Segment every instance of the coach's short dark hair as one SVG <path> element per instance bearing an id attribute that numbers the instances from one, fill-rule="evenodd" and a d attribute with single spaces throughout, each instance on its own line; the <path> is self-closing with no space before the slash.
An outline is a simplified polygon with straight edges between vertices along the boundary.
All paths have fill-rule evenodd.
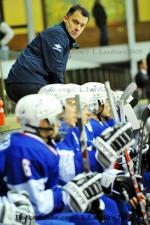
<path id="1" fill-rule="evenodd" d="M 84 17 L 88 17 L 88 20 L 90 16 L 88 11 L 83 7 L 79 4 L 75 4 L 77 5 L 74 5 L 70 8 L 66 14 L 68 16 L 72 15 L 75 11 L 80 11 L 81 13 Z"/>

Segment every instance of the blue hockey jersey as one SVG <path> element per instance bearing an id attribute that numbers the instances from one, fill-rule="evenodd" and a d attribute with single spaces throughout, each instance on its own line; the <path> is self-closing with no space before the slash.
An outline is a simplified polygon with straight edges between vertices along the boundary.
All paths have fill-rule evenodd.
<path id="1" fill-rule="evenodd" d="M 60 171 L 59 173 L 60 177 L 60 184 L 64 184 L 72 179 L 78 174 L 83 172 L 84 171 L 83 167 L 82 152 L 81 154 L 80 143 L 80 137 L 79 128 L 75 127 L 76 128 L 70 128 L 69 131 L 65 137 L 63 141 L 59 142 L 57 145 L 59 151 L 60 159 L 59 165 Z M 96 151 L 93 147 L 92 142 L 94 137 L 93 132 L 93 131 L 89 129 L 90 123 L 89 126 L 85 126 L 85 135 L 87 143 L 88 156 L 90 165 L 90 169 L 93 173 L 95 171 L 99 172 L 103 172 L 103 168 L 100 165 L 96 160 L 95 155 Z"/>
<path id="2" fill-rule="evenodd" d="M 115 124 L 113 119 L 110 119 L 104 123 L 105 122 L 98 121 L 92 118 L 91 117 L 90 121 L 94 135 L 95 138 L 101 135 L 102 132 L 109 127 L 113 127 Z"/>
<path id="3" fill-rule="evenodd" d="M 87 214 L 81 213 L 76 213 L 68 212 L 62 213 L 62 209 L 67 202 L 65 200 L 65 194 L 62 190 L 61 186 L 58 186 L 58 178 L 59 156 L 56 150 L 56 146 L 49 146 L 40 138 L 35 135 L 27 133 L 14 133 L 7 136 L 5 140 L 0 144 L 0 187 L 4 186 L 10 189 L 20 190 L 24 190 L 28 191 L 30 199 L 35 209 L 36 215 L 39 220 L 37 220 L 37 223 L 43 225 L 49 224 L 70 225 L 80 225 L 78 224 L 86 225 L 90 225 L 91 220 L 93 225 L 101 225 L 101 223 L 95 219 L 94 215 Z M 5 193 L 7 193 L 7 189 Z"/>
<path id="4" fill-rule="evenodd" d="M 59 156 L 55 148 L 51 147 L 44 143 L 42 139 L 34 135 L 28 134 L 18 133 L 14 133 L 6 137 L 8 138 L 0 145 L 0 185 L 4 191 L 4 184 L 10 189 L 20 190 L 24 190 L 28 191 L 30 199 L 34 206 L 35 210 L 37 216 L 41 215 L 45 215 L 54 212 L 58 212 L 64 207 L 62 189 L 58 185 L 58 171 Z"/>
<path id="5" fill-rule="evenodd" d="M 60 158 L 60 167 L 59 165 L 60 171 L 60 183 L 63 184 L 67 182 L 72 179 L 76 175 L 83 172 L 82 153 L 81 154 L 80 143 L 80 135 L 79 128 L 77 127 L 72 127 L 74 128 L 70 128 L 63 141 L 59 142 L 57 146 L 59 150 Z M 93 145 L 92 142 L 95 138 L 101 134 L 104 130 L 110 126 L 114 126 L 114 120 L 110 119 L 109 121 L 105 123 L 99 122 L 92 118 L 91 118 L 89 122 L 84 126 L 85 137 L 87 145 L 89 163 L 90 165 L 90 169 L 93 173 L 95 171 L 99 172 L 103 172 L 103 168 L 102 167 L 97 161 L 95 157 L 96 150 Z"/>
<path id="6" fill-rule="evenodd" d="M 61 184 L 63 183 L 64 184 L 73 178 L 76 174 L 83 172 L 83 167 L 82 156 L 80 148 L 79 137 L 80 139 L 79 129 L 77 128 L 71 128 L 66 136 L 64 140 L 58 143 L 58 148 L 60 156 L 60 176 Z M 86 139 L 87 143 L 87 147 L 91 171 L 95 171 L 102 172 L 103 170 L 102 168 L 96 160 L 95 155 L 96 150 L 93 148 L 92 141 L 93 141 L 95 137 L 94 136 L 93 129 L 90 123 L 88 123 L 85 127 Z M 104 224 L 116 224 L 121 224 L 121 219 L 119 211 L 117 205 L 115 201 L 105 196 L 103 196 L 103 201 L 105 202 L 106 206 L 105 212 L 106 220 Z M 110 211 L 109 207 L 110 203 L 113 206 Z M 127 217 L 126 220 L 127 222 Z"/>
<path id="7" fill-rule="evenodd" d="M 79 138 L 79 132 L 78 128 L 70 128 L 63 141 L 58 142 L 57 145 L 60 157 L 59 165 L 59 169 L 60 183 L 61 185 L 66 183 L 71 180 L 78 174 L 83 172 L 82 155 L 80 149 Z"/>
<path id="8" fill-rule="evenodd" d="M 143 180 L 144 188 L 150 192 L 150 172 L 148 171 L 146 172 L 144 172 L 143 176 Z"/>

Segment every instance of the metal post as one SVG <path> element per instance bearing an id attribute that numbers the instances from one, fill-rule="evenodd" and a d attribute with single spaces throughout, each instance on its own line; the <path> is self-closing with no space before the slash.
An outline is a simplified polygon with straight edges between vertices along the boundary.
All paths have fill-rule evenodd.
<path id="1" fill-rule="evenodd" d="M 47 21 L 46 8 L 46 4 L 45 0 L 41 0 L 41 4 L 42 10 L 43 19 L 44 29 L 46 29 L 48 25 Z"/>
<path id="2" fill-rule="evenodd" d="M 32 12 L 32 7 L 31 0 L 25 0 L 26 14 L 27 21 L 28 35 L 28 42 L 31 42 L 33 38 L 35 38 L 34 26 Z"/>
<path id="3" fill-rule="evenodd" d="M 137 63 L 135 59 L 135 53 L 134 53 L 136 41 L 135 40 L 135 32 L 134 15 L 134 11 L 133 0 L 127 0 L 125 1 L 126 5 L 126 13 L 127 27 L 128 39 L 129 53 L 131 65 L 130 66 L 130 70 L 132 78 L 133 79 L 137 71 Z"/>
<path id="4" fill-rule="evenodd" d="M 4 21 L 4 13 L 3 6 L 3 2 L 4 1 L 0 0 L 0 22 L 3 21 Z"/>

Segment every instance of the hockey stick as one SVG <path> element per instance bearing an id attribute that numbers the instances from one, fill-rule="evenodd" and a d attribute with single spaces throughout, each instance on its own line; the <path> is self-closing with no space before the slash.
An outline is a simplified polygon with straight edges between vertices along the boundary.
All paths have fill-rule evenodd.
<path id="1" fill-rule="evenodd" d="M 125 90 L 120 98 L 119 104 L 119 108 L 120 112 L 121 122 L 125 122 L 125 118 L 124 105 L 129 97 L 130 97 L 137 88 L 137 85 L 133 82 L 129 84 Z"/>
<path id="2" fill-rule="evenodd" d="M 105 86 L 107 93 L 110 105 L 110 106 L 114 120 L 117 125 L 118 123 L 119 125 L 120 121 L 116 107 L 111 107 L 114 106 L 115 106 L 114 99 L 111 93 L 110 83 L 107 81 L 105 82 Z"/>
<path id="3" fill-rule="evenodd" d="M 145 128 L 146 130 L 144 140 L 143 146 L 146 146 L 144 145 L 148 142 L 150 134 L 150 118 L 149 116 L 145 124 Z"/>
<path id="4" fill-rule="evenodd" d="M 132 182 L 133 186 L 135 190 L 136 195 L 140 208 L 142 219 L 145 225 L 148 225 L 146 209 L 141 196 L 141 192 L 139 188 L 137 180 L 134 172 L 133 163 L 131 159 L 127 149 L 126 149 L 124 154 L 125 156 L 126 161 Z M 117 124 L 121 123 L 119 121 L 118 123 L 119 119 L 117 112 L 116 105 L 115 105 L 113 97 L 111 97 L 111 90 L 109 82 L 105 82 L 105 86 L 107 91 L 109 100 L 110 102 L 111 111 L 113 112 L 114 118 L 116 124 Z M 122 98 L 125 101 L 131 92 L 130 85 L 127 90 L 128 93 L 124 94 Z"/>
<path id="5" fill-rule="evenodd" d="M 78 95 L 75 96 L 76 101 L 77 117 L 78 124 L 80 133 L 80 146 L 82 154 L 83 164 L 84 172 L 86 173 L 90 172 L 90 166 L 88 153 L 87 146 L 87 142 L 85 136 L 84 126 L 82 118 L 82 113 L 80 101 L 80 96 Z M 95 216 L 99 221 L 103 223 L 105 219 L 104 220 L 104 215 L 103 210 L 100 209 L 100 202 L 98 198 L 97 200 L 95 200 L 93 205 L 92 210 Z"/>
<path id="6" fill-rule="evenodd" d="M 121 97 L 120 96 L 120 100 L 126 102 L 127 100 L 130 96 L 130 95 L 134 94 L 133 93 L 137 88 L 137 87 L 136 83 L 132 82 L 133 83 L 130 83 L 124 91 Z"/>
<path id="7" fill-rule="evenodd" d="M 139 131 L 140 127 L 140 123 L 139 120 L 138 120 L 135 112 L 131 105 L 131 104 L 128 103 L 124 105 L 124 112 L 127 119 L 127 120 L 131 123 L 133 131 L 137 131 L 135 132 Z"/>
<path id="8" fill-rule="evenodd" d="M 142 163 L 142 151 L 143 147 L 145 144 L 146 139 L 144 137 L 144 128 L 147 120 L 150 115 L 150 103 L 143 112 L 142 117 L 142 124 L 144 125 L 141 125 L 142 134 L 141 135 L 141 139 L 139 144 L 139 148 L 137 149 L 139 149 L 138 158 L 136 166 L 137 172 L 139 174 L 141 174 L 142 168 L 141 169 Z"/>
<path id="9" fill-rule="evenodd" d="M 90 172 L 90 168 L 88 156 L 87 144 L 85 136 L 84 125 L 83 126 L 82 114 L 80 100 L 80 96 L 78 95 L 76 95 L 75 100 L 76 98 L 76 103 L 77 115 L 77 119 L 79 128 L 80 136 L 80 146 L 83 160 L 83 164 L 84 172 Z"/>
<path id="10" fill-rule="evenodd" d="M 130 84 L 129 84 L 122 95 L 119 102 L 120 114 L 122 123 L 123 122 L 125 122 L 125 110 L 124 112 L 125 107 L 124 105 L 127 100 L 128 99 L 130 95 L 132 95 L 137 88 L 137 86 L 134 82 Z M 136 168 L 137 166 L 137 173 L 140 174 L 141 174 L 141 169 L 142 155 L 143 141 L 144 135 L 143 131 L 144 133 L 144 126 L 146 121 L 145 119 L 147 116 L 147 112 L 146 110 L 143 114 L 144 119 L 143 117 L 144 123 L 143 121 L 142 136 L 141 141 L 139 147 L 140 145 L 139 150 L 139 155 L 138 153 L 139 157 L 138 158 Z"/>

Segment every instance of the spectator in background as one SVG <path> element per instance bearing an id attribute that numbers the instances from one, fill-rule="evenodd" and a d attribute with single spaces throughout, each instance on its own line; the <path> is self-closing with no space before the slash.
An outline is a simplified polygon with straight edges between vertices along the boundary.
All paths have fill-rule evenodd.
<path id="1" fill-rule="evenodd" d="M 149 52 L 146 58 L 147 68 L 148 75 L 150 78 L 150 54 Z"/>
<path id="2" fill-rule="evenodd" d="M 145 59 L 141 59 L 143 60 L 138 61 L 138 71 L 135 77 L 135 81 L 138 87 L 138 97 L 140 98 L 147 97 L 147 83 L 149 80 L 149 78 L 147 72 L 147 64 Z"/>
<path id="3" fill-rule="evenodd" d="M 138 63 L 138 72 L 135 77 L 135 81 L 136 81 L 138 87 L 140 88 L 144 88 L 146 84 L 148 79 L 147 68 L 147 64 L 145 59 L 141 59 L 143 60 L 139 60 Z"/>
<path id="4" fill-rule="evenodd" d="M 108 36 L 107 25 L 107 15 L 104 8 L 101 3 L 100 0 L 95 0 L 95 1 L 92 11 L 93 16 L 95 20 L 95 22 L 100 32 L 100 44 L 101 46 L 105 46 L 109 44 Z"/>
<path id="5" fill-rule="evenodd" d="M 147 84 L 147 86 L 146 93 L 149 100 L 150 100 L 150 52 L 149 52 L 146 58 L 147 68 L 147 72 L 149 80 Z"/>

